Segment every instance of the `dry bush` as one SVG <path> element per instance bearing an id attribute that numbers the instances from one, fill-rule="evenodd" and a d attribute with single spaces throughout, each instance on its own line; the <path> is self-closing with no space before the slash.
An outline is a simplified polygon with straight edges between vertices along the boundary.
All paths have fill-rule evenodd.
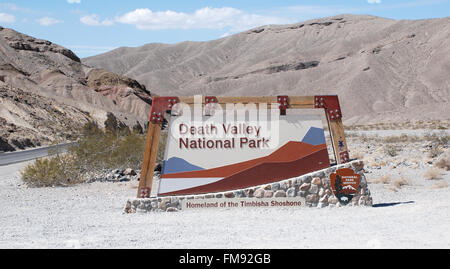
<path id="1" fill-rule="evenodd" d="M 22 179 L 27 185 L 36 187 L 45 186 L 65 186 L 78 183 L 83 182 L 86 174 L 99 174 L 106 170 L 132 168 L 136 170 L 141 168 L 142 160 L 145 144 L 145 136 L 134 132 L 120 132 L 114 133 L 110 131 L 104 131 L 90 123 L 82 131 L 83 135 L 79 139 L 75 145 L 71 146 L 66 154 L 60 154 L 44 159 L 39 159 L 26 167 L 22 172 Z"/>
<path id="2" fill-rule="evenodd" d="M 450 170 L 450 157 L 446 156 L 443 156 L 442 158 L 437 161 L 434 165 L 435 167 L 448 171 Z"/>
<path id="3" fill-rule="evenodd" d="M 436 189 L 445 188 L 449 186 L 449 184 L 447 182 L 443 181 L 439 182 L 438 182 L 432 185 L 431 188 Z"/>
<path id="4" fill-rule="evenodd" d="M 383 175 L 372 181 L 372 183 L 378 184 L 382 183 L 380 184 L 386 184 L 390 182 L 391 180 L 390 176 L 388 175 Z"/>
<path id="5" fill-rule="evenodd" d="M 429 148 L 428 152 L 428 156 L 431 158 L 435 158 L 442 154 L 445 151 L 439 146 L 433 146 Z"/>
<path id="6" fill-rule="evenodd" d="M 398 189 L 399 189 L 403 186 L 407 185 L 411 185 L 410 184 L 409 180 L 408 180 L 404 178 L 397 178 L 395 179 L 391 182 L 391 184 L 392 186 Z"/>
<path id="7" fill-rule="evenodd" d="M 21 172 L 22 179 L 29 187 L 34 187 L 68 186 L 82 182 L 78 168 L 71 166 L 73 165 L 71 157 L 67 155 L 59 155 L 48 158 L 37 159 L 34 163 L 26 166 Z"/>
<path id="8" fill-rule="evenodd" d="M 390 157 L 394 157 L 398 155 L 398 154 L 401 150 L 402 149 L 398 146 L 393 145 L 389 144 L 384 146 L 384 154 L 390 156 Z"/>
<path id="9" fill-rule="evenodd" d="M 443 173 L 443 170 L 435 167 L 432 167 L 426 171 L 423 176 L 424 176 L 424 178 L 428 180 L 432 180 L 440 178 Z"/>
<path id="10" fill-rule="evenodd" d="M 424 139 L 431 142 L 432 145 L 438 147 L 438 146 L 442 146 L 443 147 L 448 146 L 450 140 L 450 136 L 448 135 L 444 132 L 439 132 L 441 133 L 429 133 L 424 135 Z"/>

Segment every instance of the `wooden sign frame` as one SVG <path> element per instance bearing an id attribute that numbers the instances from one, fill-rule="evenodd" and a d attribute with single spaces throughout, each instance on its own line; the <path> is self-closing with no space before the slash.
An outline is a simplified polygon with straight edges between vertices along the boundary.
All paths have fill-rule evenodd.
<path id="1" fill-rule="evenodd" d="M 286 109 L 323 109 L 326 117 L 329 130 L 335 159 L 338 165 L 350 161 L 342 121 L 342 113 L 337 95 L 321 95 L 319 96 L 273 96 L 251 97 L 226 97 L 204 96 L 202 100 L 202 109 L 206 104 L 215 103 L 221 105 L 231 104 L 266 103 L 269 109 L 272 104 L 276 103 L 282 116 L 286 114 Z M 190 106 L 194 106 L 194 96 L 186 97 L 158 97 L 152 98 L 152 106 L 150 114 L 150 119 L 145 148 L 137 196 L 139 198 L 149 198 L 152 186 L 154 171 L 165 113 L 171 110 L 174 105 L 181 102 Z"/>

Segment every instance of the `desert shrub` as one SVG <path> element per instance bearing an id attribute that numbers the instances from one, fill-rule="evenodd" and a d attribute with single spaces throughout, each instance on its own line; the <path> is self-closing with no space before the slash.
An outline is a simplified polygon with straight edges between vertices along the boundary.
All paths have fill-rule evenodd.
<path id="1" fill-rule="evenodd" d="M 80 176 L 79 172 L 76 167 L 72 166 L 73 165 L 72 161 L 70 157 L 66 155 L 58 155 L 48 158 L 38 159 L 33 163 L 27 166 L 21 171 L 21 175 L 22 179 L 28 186 L 33 187 L 67 186 L 74 184 L 80 183 L 82 180 Z"/>
<path id="2" fill-rule="evenodd" d="M 401 136 L 389 136 L 385 137 L 384 142 L 389 143 L 400 143 L 411 142 L 415 142 L 420 141 L 420 138 L 418 136 L 403 134 L 399 135 Z"/>
<path id="3" fill-rule="evenodd" d="M 385 145 L 383 149 L 385 154 L 389 156 L 394 157 L 398 155 L 398 154 L 401 150 L 401 148 L 397 146 L 390 144 L 386 145 Z"/>
<path id="4" fill-rule="evenodd" d="M 106 170 L 131 168 L 136 169 L 141 168 L 146 136 L 133 132 L 129 132 L 121 135 L 118 131 L 114 133 L 109 130 L 103 130 L 95 126 L 91 121 L 88 125 L 83 127 L 81 133 L 83 134 L 76 143 L 69 148 L 67 153 L 63 154 L 57 154 L 51 157 L 42 159 L 38 159 L 33 163 L 25 167 L 22 173 L 22 178 L 25 183 L 30 186 L 65 186 L 83 182 L 86 174 L 99 174 Z"/>
<path id="5" fill-rule="evenodd" d="M 445 188 L 449 186 L 449 184 L 447 182 L 443 181 L 436 183 L 431 186 L 431 188 L 436 189 Z"/>
<path id="6" fill-rule="evenodd" d="M 445 156 L 443 157 L 437 161 L 434 165 L 435 167 L 443 169 L 447 171 L 449 171 L 450 169 L 450 158 L 447 156 Z"/>
<path id="7" fill-rule="evenodd" d="M 386 184 L 390 182 L 391 180 L 390 176 L 388 175 L 385 175 L 381 176 L 371 182 L 371 183 L 380 184 L 380 183 L 382 184 Z"/>
<path id="8" fill-rule="evenodd" d="M 135 133 L 139 134 L 143 134 L 144 132 L 144 131 L 140 123 L 139 122 L 138 120 L 134 126 L 133 125 L 132 131 Z"/>
<path id="9" fill-rule="evenodd" d="M 432 180 L 440 178 L 443 173 L 443 170 L 440 169 L 435 167 L 432 167 L 426 171 L 423 176 L 424 176 L 424 178 L 428 180 Z"/>
<path id="10" fill-rule="evenodd" d="M 399 189 L 403 186 L 408 185 L 410 185 L 410 183 L 407 179 L 403 178 L 397 178 L 395 179 L 391 182 L 392 186 L 398 189 Z"/>
<path id="11" fill-rule="evenodd" d="M 435 158 L 442 154 L 444 152 L 442 148 L 438 146 L 439 147 L 433 146 L 429 148 L 428 152 L 428 156 L 431 158 Z"/>
<path id="12" fill-rule="evenodd" d="M 125 169 L 129 167 L 135 169 L 140 169 L 142 159 L 144 152 L 145 136 L 132 132 L 123 136 L 106 131 L 101 131 L 97 133 L 85 136 L 79 140 L 77 144 L 69 148 L 69 153 L 73 158 L 74 165 L 80 168 L 84 172 L 95 172 L 107 169 Z"/>
<path id="13" fill-rule="evenodd" d="M 104 123 L 105 130 L 114 134 L 124 135 L 128 135 L 130 132 L 130 130 L 127 125 L 122 122 L 116 118 L 114 114 L 110 112 L 107 113 L 107 118 Z"/>
<path id="14" fill-rule="evenodd" d="M 445 147 L 448 146 L 450 140 L 450 136 L 448 135 L 444 132 L 439 132 L 441 133 L 429 133 L 424 135 L 424 139 L 431 142 L 432 145 L 436 147 L 441 146 Z"/>

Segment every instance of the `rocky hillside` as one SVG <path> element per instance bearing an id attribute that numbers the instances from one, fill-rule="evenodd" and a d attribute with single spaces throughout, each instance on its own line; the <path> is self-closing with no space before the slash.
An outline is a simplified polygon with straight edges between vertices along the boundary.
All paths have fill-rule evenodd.
<path id="1" fill-rule="evenodd" d="M 104 70 L 91 68 L 82 64 L 80 60 L 72 51 L 48 41 L 39 39 L 22 34 L 10 29 L 0 27 L 0 139 L 1 150 L 8 150 L 51 143 L 67 139 L 72 135 L 76 129 L 89 120 L 95 120 L 102 126 L 107 117 L 108 113 L 112 113 L 121 121 L 132 127 L 138 120 L 143 125 L 147 122 L 151 101 L 150 92 L 135 80 Z"/>
<path id="2" fill-rule="evenodd" d="M 307 21 L 291 25 L 265 26 L 209 42 L 186 42 L 175 44 L 149 44 L 135 48 L 123 47 L 98 56 L 81 59 L 85 64 L 125 75 L 138 80 L 159 95 L 190 95 L 197 94 L 220 95 L 297 95 L 338 94 L 343 108 L 344 120 L 346 124 L 414 120 L 448 119 L 450 114 L 450 18 L 419 20 L 394 20 L 370 16 L 341 15 L 332 17 Z"/>

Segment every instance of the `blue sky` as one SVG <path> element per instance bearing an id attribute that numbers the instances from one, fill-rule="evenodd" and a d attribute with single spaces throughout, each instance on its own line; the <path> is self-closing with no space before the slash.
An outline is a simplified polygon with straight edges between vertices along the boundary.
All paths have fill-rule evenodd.
<path id="1" fill-rule="evenodd" d="M 69 48 L 82 58 L 101 53 L 122 46 L 140 46 L 151 42 L 172 43 L 187 41 L 203 41 L 215 39 L 262 25 L 295 23 L 310 19 L 346 13 L 357 14 L 366 14 L 395 19 L 417 19 L 445 17 L 450 16 L 450 0 L 314 0 L 297 1 L 291 0 L 276 1 L 254 0 L 170 0 L 161 1 L 153 0 L 129 0 L 125 1 L 105 0 L 0 0 L 0 25 L 39 38 L 46 39 Z"/>

